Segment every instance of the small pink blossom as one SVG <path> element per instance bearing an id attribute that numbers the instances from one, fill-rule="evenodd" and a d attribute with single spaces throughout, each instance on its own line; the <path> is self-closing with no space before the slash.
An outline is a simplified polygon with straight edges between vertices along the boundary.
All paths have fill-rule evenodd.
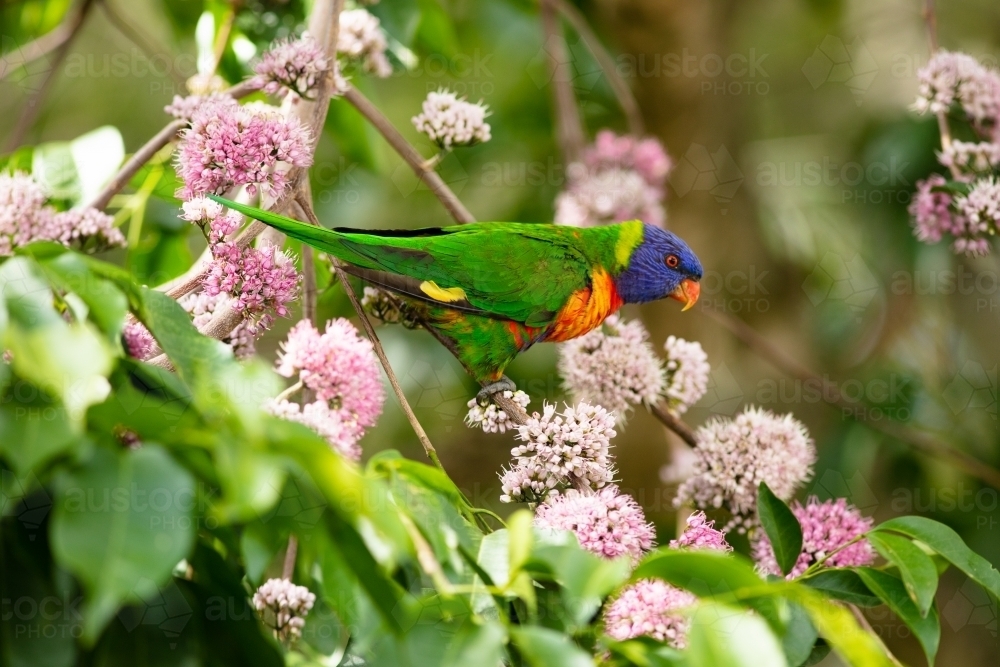
<path id="1" fill-rule="evenodd" d="M 956 253 L 964 253 L 968 255 L 984 255 L 989 253 L 990 247 L 989 238 L 995 235 L 1000 227 L 1000 183 L 995 176 L 978 179 L 973 183 L 968 194 L 955 198 L 954 205 L 960 215 L 956 217 L 956 223 L 951 233 L 956 237 L 953 247 Z"/>
<path id="2" fill-rule="evenodd" d="M 365 71 L 371 72 L 382 79 L 392 75 L 392 67 L 385 53 L 388 47 L 387 39 L 381 28 L 379 19 L 366 10 L 361 8 L 344 11 L 340 14 L 337 52 L 352 60 L 360 61 Z"/>
<path id="3" fill-rule="evenodd" d="M 142 324 L 138 322 L 129 322 L 123 327 L 122 337 L 126 353 L 132 357 L 141 360 L 146 359 L 156 346 L 156 341 L 146 327 Z"/>
<path id="4" fill-rule="evenodd" d="M 251 333 L 270 327 L 276 316 L 286 317 L 289 312 L 286 304 L 296 298 L 299 277 L 291 259 L 275 246 L 264 243 L 258 248 L 248 247 L 242 248 L 234 241 L 223 241 L 212 246 L 213 257 L 203 282 L 203 290 L 209 297 L 225 293 L 234 299 L 232 306 L 244 315 Z"/>
<path id="5" fill-rule="evenodd" d="M 960 215 L 952 211 L 952 195 L 948 192 L 934 189 L 946 185 L 947 181 L 944 177 L 938 174 L 933 174 L 926 179 L 917 182 L 917 190 L 909 207 L 909 212 L 913 223 L 915 236 L 921 241 L 928 243 L 935 243 L 941 240 L 943 235 L 953 233 L 961 224 L 955 220 Z"/>
<path id="6" fill-rule="evenodd" d="M 974 58 L 966 54 L 941 50 L 934 54 L 926 66 L 918 71 L 919 90 L 914 109 L 920 113 L 947 113 L 956 102 L 980 134 L 988 136 L 997 129 L 997 120 L 1000 115 L 1000 74 L 995 69 L 983 66 Z"/>
<path id="7" fill-rule="evenodd" d="M 177 174 L 185 183 L 179 194 L 180 198 L 187 199 L 208 193 L 221 194 L 232 187 L 245 185 L 252 194 L 259 187 L 266 193 L 276 198 L 286 187 L 285 171 L 292 166 L 305 167 L 311 164 L 311 138 L 307 129 L 293 119 L 284 117 L 276 108 L 256 103 L 241 105 L 230 97 L 207 100 L 193 112 L 190 128 L 182 131 L 176 166 Z"/>
<path id="8" fill-rule="evenodd" d="M 661 226 L 665 223 L 666 217 L 662 204 L 662 193 L 652 186 L 636 171 L 616 167 L 591 173 L 578 165 L 568 170 L 567 188 L 556 198 L 555 221 L 560 224 L 584 227 L 637 219 L 649 224 Z"/>
<path id="9" fill-rule="evenodd" d="M 802 551 L 794 567 L 787 577 L 791 579 L 799 576 L 812 565 L 846 544 L 870 530 L 873 524 L 872 519 L 863 517 L 859 510 L 847 504 L 845 499 L 830 500 L 820 503 L 816 497 L 810 497 L 805 507 L 796 501 L 790 506 L 802 529 L 803 539 Z M 870 543 L 864 538 L 831 556 L 824 562 L 824 567 L 847 567 L 872 565 L 875 555 Z M 781 575 L 770 541 L 763 530 L 756 530 L 753 546 L 753 556 L 761 571 L 767 574 Z"/>
<path id="10" fill-rule="evenodd" d="M 344 421 L 354 422 L 363 429 L 374 425 L 381 413 L 385 398 L 379 364 L 370 341 L 360 336 L 356 328 L 347 319 L 339 318 L 328 322 L 322 335 L 308 320 L 299 321 L 290 331 L 279 355 L 277 372 L 286 377 L 298 376 L 305 386 L 314 392 L 317 399 L 329 403 L 343 414 Z"/>
<path id="11" fill-rule="evenodd" d="M 682 610 L 695 604 L 697 599 L 693 594 L 656 579 L 643 579 L 627 587 L 606 607 L 603 617 L 606 633 L 614 639 L 622 641 L 642 636 L 647 636 L 676 648 L 686 648 L 689 622 Z"/>
<path id="12" fill-rule="evenodd" d="M 609 130 L 601 130 L 596 136 L 593 145 L 584 151 L 583 162 L 591 172 L 596 172 L 616 168 L 636 171 L 651 187 L 663 189 L 666 179 L 673 167 L 673 162 L 657 138 L 648 137 L 640 139 L 627 135 L 619 136 Z"/>
<path id="13" fill-rule="evenodd" d="M 286 642 L 301 636 L 306 616 L 314 605 L 316 597 L 308 588 L 296 585 L 287 579 L 268 579 L 254 594 L 252 599 L 254 607 L 260 613 L 265 624 L 272 628 L 278 638 Z"/>
<path id="14" fill-rule="evenodd" d="M 318 400 L 301 406 L 297 403 L 282 399 L 267 402 L 264 406 L 265 410 L 277 417 L 302 424 L 325 439 L 330 447 L 345 457 L 358 462 L 363 454 L 359 441 L 365 429 L 343 411 L 331 408 L 328 401 Z"/>
<path id="15" fill-rule="evenodd" d="M 428 93 L 422 107 L 422 113 L 411 119 L 417 130 L 423 133 L 441 148 L 448 150 L 460 146 L 471 146 L 489 141 L 491 137 L 491 127 L 485 120 L 489 110 L 481 103 L 471 103 L 446 90 Z"/>
<path id="16" fill-rule="evenodd" d="M 714 528 L 714 521 L 709 521 L 703 512 L 695 512 L 688 517 L 686 523 L 687 527 L 677 539 L 670 542 L 670 548 L 697 548 L 724 551 L 732 551 L 732 547 L 726 542 L 725 533 Z"/>
<path id="17" fill-rule="evenodd" d="M 256 75 L 252 81 L 265 92 L 282 98 L 289 91 L 303 98 L 311 100 L 321 76 L 329 70 L 330 62 L 320 45 L 307 33 L 300 38 L 276 42 L 263 56 L 261 60 L 254 68 Z"/>
<path id="18" fill-rule="evenodd" d="M 669 409 L 679 415 L 684 413 L 707 393 L 711 368 L 701 344 L 696 341 L 689 341 L 670 335 L 664 345 L 666 356 L 665 370 L 666 374 L 666 385 L 663 392 L 667 400 Z"/>
<path id="19" fill-rule="evenodd" d="M 627 555 L 635 564 L 655 544 L 655 528 L 646 521 L 642 509 L 630 495 L 620 493 L 618 487 L 612 484 L 597 491 L 586 492 L 570 489 L 563 494 L 551 496 L 536 509 L 535 525 L 544 528 L 573 531 L 582 548 L 604 558 L 612 559 Z"/>

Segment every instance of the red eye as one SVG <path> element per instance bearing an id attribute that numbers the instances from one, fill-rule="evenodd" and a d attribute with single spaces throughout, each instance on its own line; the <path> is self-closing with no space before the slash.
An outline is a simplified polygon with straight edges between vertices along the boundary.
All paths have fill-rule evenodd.
<path id="1" fill-rule="evenodd" d="M 677 268 L 679 264 L 679 258 L 675 255 L 671 254 L 666 257 L 665 262 L 668 267 L 673 268 Z"/>

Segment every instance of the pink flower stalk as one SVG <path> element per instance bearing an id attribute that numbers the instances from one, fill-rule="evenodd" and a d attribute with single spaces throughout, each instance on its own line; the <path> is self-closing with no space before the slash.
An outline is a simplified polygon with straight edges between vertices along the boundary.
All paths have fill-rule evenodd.
<path id="1" fill-rule="evenodd" d="M 343 411 L 331 408 L 328 401 L 319 400 L 301 406 L 297 403 L 282 399 L 267 402 L 264 406 L 265 410 L 277 417 L 302 424 L 325 439 L 330 447 L 345 457 L 358 462 L 363 454 L 359 441 L 364 433 L 364 428 L 355 421 L 347 417 Z"/>
<path id="2" fill-rule="evenodd" d="M 212 246 L 213 258 L 203 282 L 203 290 L 209 297 L 225 293 L 234 299 L 233 307 L 245 316 L 250 333 L 269 328 L 276 316 L 286 317 L 289 312 L 286 304 L 296 298 L 299 276 L 291 259 L 275 246 L 263 242 L 259 248 L 247 247 L 242 249 L 235 241 L 223 241 Z"/>
<path id="3" fill-rule="evenodd" d="M 315 604 L 316 596 L 305 587 L 296 585 L 287 579 L 269 579 L 254 593 L 252 601 L 256 610 L 261 613 L 262 619 L 275 633 L 279 639 L 286 642 L 294 638 L 300 637 L 306 616 Z"/>
<path id="4" fill-rule="evenodd" d="M 663 393 L 666 397 L 669 409 L 677 415 L 683 414 L 707 392 L 709 377 L 711 368 L 707 360 L 707 355 L 697 341 L 689 341 L 670 335 L 663 346 L 667 356 L 665 366 L 667 380 Z"/>
<path id="5" fill-rule="evenodd" d="M 226 99 L 232 99 L 230 96 L 222 93 L 210 93 L 208 94 L 194 94 L 186 96 L 175 95 L 171 103 L 163 108 L 166 113 L 178 119 L 190 122 L 196 112 L 204 106 L 219 103 L 226 104 Z"/>
<path id="6" fill-rule="evenodd" d="M 209 295 L 203 291 L 197 291 L 181 297 L 178 302 L 186 311 L 192 315 L 192 324 L 199 329 L 203 328 L 212 320 L 215 313 L 221 309 L 229 306 L 232 298 L 224 293 Z M 256 351 L 256 336 L 250 329 L 248 323 L 244 321 L 237 325 L 222 341 L 232 347 L 237 360 L 243 360 L 252 357 Z"/>
<path id="7" fill-rule="evenodd" d="M 614 473 L 609 452 L 611 438 L 615 436 L 615 416 L 602 407 L 580 403 L 557 414 L 555 406 L 546 404 L 541 415 L 536 413 L 523 425 L 519 426 L 517 438 L 525 443 L 512 449 L 513 464 L 501 475 L 502 502 L 524 502 L 542 500 L 551 492 L 558 492 L 571 486 L 584 486 L 591 489 L 601 488 L 612 481 Z"/>
<path id="8" fill-rule="evenodd" d="M 733 516 L 724 531 L 739 525 L 740 533 L 754 523 L 757 491 L 760 483 L 765 481 L 778 498 L 787 500 L 810 478 L 816 457 L 815 446 L 805 427 L 790 415 L 778 416 L 766 410 L 750 406 L 733 420 L 716 418 L 697 430 L 695 474 L 680 485 L 674 505 L 691 504 L 700 509 L 727 508 Z"/>
<path id="9" fill-rule="evenodd" d="M 627 587 L 606 607 L 603 618 L 606 632 L 612 638 L 621 641 L 646 635 L 675 648 L 686 648 L 689 623 L 682 610 L 695 604 L 697 599 L 693 594 L 656 579 L 643 579 Z"/>
<path id="10" fill-rule="evenodd" d="M 714 521 L 709 521 L 703 512 L 695 512 L 688 517 L 686 522 L 687 526 L 680 536 L 669 543 L 670 548 L 694 548 L 718 550 L 727 552 L 733 550 L 725 538 L 725 533 L 714 528 Z"/>
<path id="11" fill-rule="evenodd" d="M 363 69 L 381 78 L 386 78 L 392 74 L 392 67 L 385 53 L 388 47 L 387 39 L 381 28 L 379 19 L 363 8 L 344 11 L 340 14 L 337 51 L 349 59 L 361 61 Z"/>
<path id="12" fill-rule="evenodd" d="M 581 547 L 603 558 L 612 559 L 627 555 L 635 564 L 641 559 L 642 555 L 653 547 L 655 540 L 655 530 L 652 524 L 646 522 L 642 509 L 630 495 L 620 493 L 618 487 L 612 484 L 594 492 L 582 492 L 571 488 L 563 494 L 553 495 L 537 507 L 534 522 L 537 527 L 573 531 Z"/>
<path id="13" fill-rule="evenodd" d="M 955 252 L 970 255 L 987 255 L 990 250 L 989 237 L 995 235 L 1000 227 L 1000 184 L 996 177 L 990 176 L 974 182 L 968 194 L 956 198 L 953 203 L 960 215 L 955 218 L 957 223 L 952 233 L 956 237 L 953 247 Z"/>
<path id="14" fill-rule="evenodd" d="M 590 173 L 582 166 L 570 167 L 567 187 L 556 199 L 555 221 L 560 224 L 585 227 L 636 219 L 662 227 L 667 217 L 661 203 L 662 193 L 652 186 L 636 171 L 618 168 L 613 168 Z"/>
<path id="15" fill-rule="evenodd" d="M 584 401 L 602 406 L 614 412 L 619 419 L 633 406 L 641 403 L 651 404 L 657 401 L 665 386 L 664 371 L 649 341 L 649 333 L 639 320 L 625 321 L 615 314 L 606 319 L 602 326 L 582 336 L 559 345 L 558 369 L 564 384 L 574 401 Z"/>
<path id="16" fill-rule="evenodd" d="M 504 433 L 509 429 L 516 429 L 518 425 L 511 422 L 508 414 L 493 403 L 488 404 L 485 408 L 479 405 L 477 399 L 472 399 L 466 404 L 469 409 L 464 422 L 471 428 L 482 428 L 485 433 Z M 515 392 L 505 391 L 504 396 L 512 400 L 524 409 L 530 402 L 530 397 L 524 392 L 519 390 Z"/>
<path id="17" fill-rule="evenodd" d="M 123 341 L 126 353 L 132 357 L 141 360 L 146 359 L 156 346 L 156 341 L 146 327 L 142 324 L 138 322 L 129 322 L 124 326 L 122 334 Z"/>
<path id="18" fill-rule="evenodd" d="M 926 66 L 918 71 L 919 92 L 913 108 L 920 113 L 947 113 L 955 102 L 961 107 L 973 125 L 982 135 L 987 136 L 997 128 L 997 120 L 1000 115 L 1000 75 L 996 70 L 983 66 L 974 58 L 966 54 L 940 50 L 932 57 Z"/>
<path id="19" fill-rule="evenodd" d="M 311 140 L 308 130 L 293 119 L 285 118 L 276 108 L 256 103 L 241 105 L 231 98 L 210 98 L 193 112 L 190 129 L 182 130 L 175 171 L 185 184 L 178 193 L 181 198 L 188 199 L 208 193 L 221 194 L 232 187 L 245 185 L 253 195 L 258 187 L 271 196 L 277 197 L 286 187 L 285 171 L 292 166 L 305 167 L 310 165 L 312 160 L 310 153 Z"/>
<path id="20" fill-rule="evenodd" d="M 125 238 L 113 224 L 113 218 L 93 208 L 83 208 L 60 212 L 46 205 L 46 192 L 30 175 L 21 172 L 0 174 L 0 256 L 10 256 L 14 249 L 41 240 L 54 241 L 70 247 L 82 248 L 89 247 L 95 251 L 125 245 Z"/>
<path id="21" fill-rule="evenodd" d="M 373 426 L 381 413 L 385 398 L 378 361 L 369 340 L 360 336 L 356 328 L 347 319 L 339 318 L 327 323 L 325 332 L 321 334 L 309 321 L 303 320 L 296 324 L 289 333 L 278 359 L 277 372 L 286 377 L 297 376 L 304 385 L 315 393 L 317 400 L 327 402 L 342 415 L 343 421 L 356 424 L 362 429 Z"/>
<path id="22" fill-rule="evenodd" d="M 307 33 L 300 38 L 276 42 L 263 56 L 261 60 L 254 68 L 256 75 L 252 81 L 268 94 L 283 97 L 289 91 L 305 99 L 311 99 L 321 76 L 329 70 L 330 62 L 320 45 Z"/>
<path id="23" fill-rule="evenodd" d="M 583 162 L 591 173 L 616 168 L 635 171 L 653 188 L 663 189 L 666 179 L 673 167 L 673 163 L 660 141 L 651 137 L 640 139 L 628 135 L 620 136 L 609 130 L 602 130 L 596 135 L 594 144 L 583 152 Z"/>
<path id="24" fill-rule="evenodd" d="M 447 150 L 461 146 L 471 146 L 489 141 L 491 137 L 491 127 L 485 120 L 489 109 L 483 104 L 471 103 L 447 90 L 440 90 L 428 94 L 422 106 L 422 113 L 411 119 L 417 130 L 425 134 L 441 148 Z"/>
<path id="25" fill-rule="evenodd" d="M 871 565 L 874 561 L 875 554 L 869 542 L 863 539 L 845 547 L 850 541 L 866 533 L 873 525 L 872 519 L 863 517 L 859 510 L 847 504 L 845 499 L 830 500 L 820 503 L 816 497 L 810 497 L 805 507 L 796 501 L 790 507 L 802 527 L 803 546 L 797 562 L 787 578 L 792 579 L 801 575 L 812 565 L 843 546 L 843 549 L 830 557 L 824 562 L 823 567 L 846 567 Z M 766 574 L 781 575 L 769 538 L 763 530 L 756 530 L 753 546 L 753 556 L 760 570 Z"/>

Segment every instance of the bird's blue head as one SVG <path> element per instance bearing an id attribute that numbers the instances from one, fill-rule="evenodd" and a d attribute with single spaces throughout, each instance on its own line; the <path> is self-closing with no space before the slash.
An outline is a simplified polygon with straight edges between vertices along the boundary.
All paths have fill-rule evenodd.
<path id="1" fill-rule="evenodd" d="M 700 293 L 700 280 L 703 274 L 702 266 L 698 258 L 685 242 L 673 233 L 648 224 L 643 224 L 642 239 L 635 246 L 631 253 L 626 268 L 616 276 L 615 285 L 619 295 L 626 303 L 642 303 L 667 297 L 673 298 L 684 303 L 684 310 L 693 307 Z"/>

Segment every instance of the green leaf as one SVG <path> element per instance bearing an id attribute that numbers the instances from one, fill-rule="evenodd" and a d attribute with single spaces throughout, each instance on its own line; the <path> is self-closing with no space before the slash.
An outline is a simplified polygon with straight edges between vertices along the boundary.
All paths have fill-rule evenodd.
<path id="1" fill-rule="evenodd" d="M 926 616 L 922 616 L 919 610 L 910 597 L 902 581 L 897 578 L 878 570 L 866 567 L 856 569 L 863 581 L 912 631 L 923 648 L 929 666 L 933 666 L 940 641 L 940 626 L 937 611 L 933 606 Z"/>
<path id="2" fill-rule="evenodd" d="M 781 646 L 790 667 L 797 667 L 807 661 L 813 649 L 818 637 L 818 633 L 810 620 L 806 611 L 798 603 L 789 603 L 789 609 L 790 613 L 784 634 L 781 637 Z"/>
<path id="3" fill-rule="evenodd" d="M 699 604 L 693 613 L 688 638 L 686 666 L 691 667 L 757 667 L 764 665 L 771 667 L 784 667 L 788 664 L 781 647 L 768 625 L 758 616 L 749 611 L 711 602 Z"/>
<path id="4" fill-rule="evenodd" d="M 41 183 L 52 198 L 68 200 L 73 206 L 91 201 L 114 175 L 124 159 L 124 143 L 119 130 L 110 126 L 104 126 L 81 136 L 69 142 L 55 142 L 38 145 L 33 153 L 32 175 Z"/>
<path id="5" fill-rule="evenodd" d="M 505 628 L 498 623 L 489 621 L 482 624 L 466 623 L 449 644 L 440 667 L 452 667 L 487 666 L 500 665 L 504 654 L 504 644 L 506 637 Z"/>
<path id="6" fill-rule="evenodd" d="M 121 333 L 129 301 L 114 283 L 90 271 L 90 264 L 79 254 L 67 252 L 38 263 L 54 285 L 60 289 L 77 295 L 87 306 L 89 319 L 109 336 L 110 340 L 117 341 Z"/>
<path id="7" fill-rule="evenodd" d="M 874 530 L 878 532 L 889 531 L 903 534 L 922 542 L 942 556 L 992 594 L 995 599 L 1000 599 L 1000 573 L 988 561 L 971 550 L 954 530 L 944 524 L 923 517 L 907 516 L 892 519 L 877 526 Z"/>
<path id="8" fill-rule="evenodd" d="M 122 602 L 140 600 L 154 593 L 169 577 L 174 565 L 190 552 L 194 536 L 193 507 L 196 495 L 194 479 L 161 448 L 147 443 L 140 450 L 115 452 L 96 447 L 92 457 L 83 467 L 59 477 L 51 530 L 52 548 L 58 562 L 81 580 L 87 592 L 83 639 L 91 644 Z"/>
<path id="9" fill-rule="evenodd" d="M 807 578 L 798 580 L 803 584 L 817 590 L 821 591 L 830 597 L 860 606 L 869 607 L 878 606 L 882 602 L 869 590 L 855 570 L 843 568 L 829 568 L 820 570 L 815 574 Z"/>
<path id="10" fill-rule="evenodd" d="M 769 539 L 777 562 L 784 575 L 788 575 L 795 566 L 801 552 L 803 539 L 801 527 L 794 514 L 788 506 L 772 492 L 765 482 L 761 482 L 758 487 L 757 502 L 757 511 L 763 527 Z"/>
<path id="11" fill-rule="evenodd" d="M 860 627 L 850 611 L 841 605 L 831 604 L 828 599 L 812 590 L 795 583 L 788 583 L 780 587 L 787 598 L 799 604 L 807 611 L 814 626 L 820 634 L 848 664 L 869 667 L 892 667 L 892 663 L 877 638 Z"/>
<path id="12" fill-rule="evenodd" d="M 0 440 L 0 453 L 18 474 L 36 473 L 49 461 L 59 455 L 69 451 L 81 442 L 81 437 L 75 432 L 66 412 L 55 399 L 31 384 L 18 381 L 10 395 L 0 397 L 0 432 L 3 436 Z"/>
<path id="13" fill-rule="evenodd" d="M 593 667 L 594 663 L 591 657 L 571 640 L 568 636 L 550 629 L 534 626 L 519 626 L 511 628 L 511 638 L 523 657 L 525 663 L 531 667 Z"/>
<path id="14" fill-rule="evenodd" d="M 883 558 L 898 567 L 908 594 L 917 606 L 921 616 L 926 616 L 933 602 L 938 583 L 938 573 L 933 561 L 922 549 L 907 538 L 891 533 L 872 532 L 867 539 Z"/>
<path id="15" fill-rule="evenodd" d="M 441 6 L 437 0 L 420 0 L 421 17 L 417 32 L 417 39 L 432 52 L 438 53 L 450 58 L 458 52 L 458 39 L 450 16 Z"/>

